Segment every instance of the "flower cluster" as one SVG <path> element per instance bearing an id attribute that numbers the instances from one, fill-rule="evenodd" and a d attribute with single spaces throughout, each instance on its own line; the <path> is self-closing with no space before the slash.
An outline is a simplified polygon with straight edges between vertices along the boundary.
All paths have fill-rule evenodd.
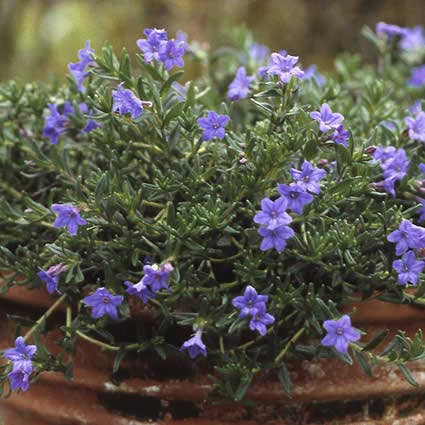
<path id="1" fill-rule="evenodd" d="M 311 118 L 319 123 L 320 132 L 324 134 L 324 140 L 330 140 L 337 144 L 343 145 L 344 147 L 348 147 L 348 140 L 351 134 L 347 131 L 342 123 L 344 119 L 343 115 L 339 113 L 333 113 L 331 109 L 327 103 L 325 103 L 321 106 L 320 111 L 314 111 L 309 114 Z"/>
<path id="2" fill-rule="evenodd" d="M 414 250 L 425 248 L 425 228 L 413 224 L 408 220 L 404 219 L 401 223 L 398 229 L 390 233 L 387 237 L 388 241 L 392 242 L 396 244 L 396 256 L 404 255 L 401 260 L 395 260 L 392 265 L 394 270 L 396 270 L 398 274 L 398 284 L 403 285 L 409 283 L 416 285 L 419 278 L 419 273 L 421 273 L 425 265 L 425 262 L 421 260 L 417 260 Z"/>
<path id="3" fill-rule="evenodd" d="M 186 40 L 186 35 L 183 33 L 179 33 L 175 39 L 168 39 L 167 32 L 163 29 L 145 29 L 144 32 L 146 39 L 141 39 L 137 40 L 137 45 L 144 55 L 145 62 L 159 61 L 162 62 L 168 71 L 175 67 L 183 67 L 184 65 L 183 57 L 187 49 Z"/>
<path id="4" fill-rule="evenodd" d="M 173 269 L 172 264 L 168 262 L 160 266 L 155 264 L 151 266 L 149 265 L 145 265 L 143 270 L 144 274 L 143 278 L 138 283 L 134 284 L 129 281 L 125 281 L 123 284 L 127 286 L 126 292 L 131 295 L 137 295 L 145 304 L 150 299 L 154 297 L 156 292 L 160 291 L 162 289 L 168 289 L 167 283 L 169 276 Z"/>
<path id="5" fill-rule="evenodd" d="M 244 295 L 235 297 L 232 301 L 233 306 L 240 310 L 239 317 L 244 318 L 250 316 L 251 318 L 249 326 L 252 331 L 256 330 L 263 336 L 267 333 L 267 326 L 275 322 L 275 318 L 267 312 L 266 305 L 269 296 L 263 295 L 258 295 L 254 287 L 248 285 L 244 291 Z"/>
<path id="6" fill-rule="evenodd" d="M 8 375 L 10 383 L 10 387 L 12 391 L 20 389 L 25 392 L 29 387 L 29 380 L 33 370 L 32 360 L 37 350 L 36 345 L 26 345 L 23 337 L 19 336 L 15 342 L 15 348 L 11 348 L 4 351 L 4 357 L 12 362 L 13 366 L 12 370 Z"/>

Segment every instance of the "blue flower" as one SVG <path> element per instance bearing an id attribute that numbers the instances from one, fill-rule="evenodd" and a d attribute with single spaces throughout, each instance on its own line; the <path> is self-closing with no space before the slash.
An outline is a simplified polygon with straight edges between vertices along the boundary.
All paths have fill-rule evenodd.
<path id="1" fill-rule="evenodd" d="M 422 66 L 412 68 L 410 79 L 408 81 L 408 85 L 412 87 L 421 87 L 425 85 L 425 65 L 420 65 Z"/>
<path id="2" fill-rule="evenodd" d="M 376 31 L 377 35 L 382 37 L 383 36 L 388 38 L 392 38 L 397 36 L 401 36 L 404 33 L 405 29 L 399 26 L 391 24 L 388 24 L 384 22 L 378 22 L 376 26 Z"/>
<path id="3" fill-rule="evenodd" d="M 425 199 L 418 199 L 418 203 L 419 201 L 421 205 L 422 205 L 420 209 L 415 212 L 420 215 L 418 220 L 421 222 L 425 221 Z"/>
<path id="4" fill-rule="evenodd" d="M 396 180 L 400 180 L 406 175 L 408 167 L 410 162 L 407 158 L 406 153 L 404 149 L 398 149 L 391 158 L 382 163 L 383 173 L 385 178 L 391 178 Z"/>
<path id="5" fill-rule="evenodd" d="M 168 289 L 168 285 L 167 283 L 169 276 L 173 269 L 172 264 L 168 262 L 159 267 L 157 264 L 151 265 L 145 265 L 143 269 L 144 273 L 143 281 L 145 285 L 150 287 L 151 290 L 155 293 L 162 289 Z"/>
<path id="6" fill-rule="evenodd" d="M 306 191 L 303 187 L 297 184 L 293 183 L 289 185 L 283 184 L 278 184 L 278 192 L 286 199 L 288 204 L 288 208 L 297 214 L 302 214 L 304 206 L 312 202 L 314 198 L 311 194 Z"/>
<path id="7" fill-rule="evenodd" d="M 79 225 L 83 225 L 87 224 L 86 220 L 81 217 L 80 214 L 79 209 L 75 207 L 72 204 L 69 203 L 65 204 L 52 204 L 51 209 L 53 212 L 57 214 L 57 218 L 53 224 L 53 226 L 58 227 L 67 227 L 69 232 L 73 236 L 77 234 Z"/>
<path id="8" fill-rule="evenodd" d="M 207 357 L 207 352 L 206 347 L 202 340 L 202 334 L 203 330 L 200 328 L 195 332 L 194 336 L 183 343 L 180 349 L 181 351 L 186 350 L 192 359 L 200 355 Z"/>
<path id="9" fill-rule="evenodd" d="M 9 379 L 10 385 L 10 389 L 13 391 L 21 389 L 23 391 L 27 391 L 30 383 L 29 379 L 31 374 L 33 370 L 32 365 L 26 365 L 22 366 L 17 364 L 14 364 L 12 371 L 7 375 Z"/>
<path id="10" fill-rule="evenodd" d="M 398 285 L 404 285 L 411 282 L 415 287 L 419 279 L 419 275 L 422 271 L 425 265 L 425 261 L 417 260 L 414 251 L 407 251 L 401 260 L 397 260 L 393 261 L 392 266 L 394 270 L 398 273 Z"/>
<path id="11" fill-rule="evenodd" d="M 249 326 L 252 331 L 256 330 L 263 336 L 266 334 L 267 330 L 266 326 L 275 322 L 275 318 L 266 311 L 266 307 L 264 303 L 258 303 L 257 306 L 249 324 Z"/>
<path id="12" fill-rule="evenodd" d="M 175 67 L 183 67 L 184 65 L 183 56 L 186 50 L 183 44 L 177 42 L 173 40 L 168 41 L 163 43 L 162 44 L 159 49 L 159 60 L 164 63 L 165 67 L 168 71 Z"/>
<path id="13" fill-rule="evenodd" d="M 162 44 L 168 40 L 167 36 L 167 32 L 163 29 L 145 29 L 144 33 L 148 39 L 139 39 L 136 43 L 139 48 L 144 54 L 145 62 L 150 62 L 153 60 L 159 60 L 159 51 Z"/>
<path id="14" fill-rule="evenodd" d="M 344 147 L 348 147 L 348 140 L 350 136 L 350 132 L 346 130 L 344 126 L 340 124 L 337 128 L 330 136 L 330 138 L 334 143 L 343 145 Z"/>
<path id="15" fill-rule="evenodd" d="M 125 114 L 130 113 L 132 119 L 136 119 L 142 114 L 143 110 L 143 106 L 142 102 L 131 90 L 122 88 L 123 82 L 117 86 L 118 90 L 112 90 L 113 104 L 112 111 L 117 112 L 120 114 Z"/>
<path id="16" fill-rule="evenodd" d="M 267 58 L 269 54 L 269 49 L 267 46 L 259 44 L 254 42 L 249 47 L 249 53 L 250 57 L 254 62 L 259 63 L 263 63 Z"/>
<path id="17" fill-rule="evenodd" d="M 396 254 L 397 256 L 401 255 L 405 252 L 410 248 L 415 249 L 425 248 L 425 229 L 419 226 L 413 225 L 409 220 L 403 219 L 398 229 L 393 231 L 387 236 L 387 240 L 390 242 L 396 243 Z"/>
<path id="18" fill-rule="evenodd" d="M 251 83 L 255 78 L 251 76 L 247 76 L 246 68 L 240 66 L 237 71 L 234 79 L 229 86 L 229 89 L 227 93 L 227 97 L 232 101 L 235 101 L 247 98 L 250 88 Z"/>
<path id="19" fill-rule="evenodd" d="M 340 126 L 344 119 L 343 115 L 339 113 L 333 113 L 331 109 L 327 103 L 325 103 L 321 106 L 320 111 L 314 111 L 310 113 L 310 117 L 318 122 L 320 127 L 320 132 L 325 133 L 332 129 L 336 129 Z"/>
<path id="20" fill-rule="evenodd" d="M 59 111 L 57 105 L 52 104 L 48 104 L 48 106 L 50 113 L 45 119 L 45 124 L 43 130 L 43 137 L 49 138 L 51 144 L 58 144 L 60 136 L 66 132 L 69 121 L 69 113 L 73 112 L 72 105 L 68 102 L 66 102 L 63 108 L 63 112 L 61 114 Z"/>
<path id="21" fill-rule="evenodd" d="M 220 115 L 213 111 L 209 111 L 207 117 L 202 117 L 197 120 L 198 124 L 203 131 L 203 140 L 206 141 L 210 140 L 214 138 L 223 139 L 225 136 L 225 128 L 230 120 L 230 117 L 226 115 Z"/>
<path id="22" fill-rule="evenodd" d="M 273 201 L 268 198 L 264 198 L 261 202 L 261 208 L 263 209 L 254 216 L 254 223 L 260 224 L 269 229 L 273 229 L 282 225 L 288 224 L 292 222 L 292 218 L 285 212 L 288 206 L 288 203 L 286 199 L 281 197 Z"/>
<path id="23" fill-rule="evenodd" d="M 96 290 L 95 294 L 85 297 L 82 301 L 84 304 L 92 308 L 91 315 L 94 319 L 98 319 L 106 315 L 110 316 L 112 319 L 117 320 L 118 316 L 117 307 L 122 304 L 123 300 L 123 296 L 119 295 L 114 295 L 109 292 L 106 288 L 101 287 Z"/>
<path id="24" fill-rule="evenodd" d="M 304 74 L 302 78 L 304 80 L 314 80 L 317 82 L 318 86 L 322 86 L 324 85 L 326 81 L 322 74 L 319 73 L 317 66 L 313 64 L 314 65 L 311 65 L 305 69 L 304 70 Z"/>
<path id="25" fill-rule="evenodd" d="M 348 353 L 348 344 L 353 341 L 357 341 L 361 338 L 360 333 L 351 326 L 351 318 L 347 315 L 343 315 L 340 319 L 336 320 L 328 320 L 324 321 L 323 326 L 328 333 L 322 340 L 321 344 L 325 346 L 334 346 L 339 353 L 344 354 Z"/>
<path id="26" fill-rule="evenodd" d="M 410 139 L 414 140 L 418 140 L 425 143 L 425 112 L 419 110 L 415 117 L 406 117 L 405 122 L 409 130 L 408 132 Z"/>
<path id="27" fill-rule="evenodd" d="M 80 61 L 75 63 L 69 63 L 68 68 L 73 75 L 77 83 L 78 90 L 81 92 L 84 92 L 83 83 L 84 80 L 88 74 L 86 70 L 87 66 L 93 63 L 93 58 L 94 50 L 90 46 L 90 42 L 89 39 L 86 43 L 84 48 L 79 50 L 78 55 Z"/>
<path id="28" fill-rule="evenodd" d="M 305 190 L 315 194 L 320 194 L 320 180 L 326 175 L 326 171 L 322 169 L 316 168 L 308 161 L 305 160 L 302 165 L 301 171 L 293 168 L 291 168 L 290 172 L 291 176 L 295 181 L 297 185 Z"/>
<path id="29" fill-rule="evenodd" d="M 268 300 L 268 296 L 264 295 L 258 295 L 254 287 L 248 285 L 245 290 L 243 296 L 239 296 L 235 297 L 232 301 L 232 305 L 240 310 L 239 317 L 243 318 L 249 316 L 255 315 L 260 304 L 265 304 Z"/>
<path id="30" fill-rule="evenodd" d="M 294 231 L 289 226 L 282 225 L 274 229 L 269 229 L 265 227 L 259 227 L 258 232 L 262 237 L 263 235 L 263 240 L 260 246 L 260 250 L 265 251 L 274 248 L 279 252 L 282 252 L 285 248 L 287 239 L 294 237 Z"/>
<path id="31" fill-rule="evenodd" d="M 59 280 L 59 276 L 62 272 L 66 270 L 67 267 L 60 263 L 51 267 L 46 271 L 41 268 L 37 274 L 41 281 L 45 283 L 47 287 L 47 291 L 52 295 L 55 291 L 59 293 L 61 292 L 57 288 Z"/>
<path id="32" fill-rule="evenodd" d="M 285 54 L 283 55 L 279 53 L 272 53 L 271 58 L 269 64 L 267 68 L 267 73 L 270 75 L 277 75 L 283 83 L 288 84 L 292 77 L 299 78 L 303 78 L 304 72 L 296 65 L 298 61 L 298 57 Z"/>
<path id="33" fill-rule="evenodd" d="M 136 295 L 145 303 L 147 303 L 149 299 L 154 298 L 154 293 L 150 290 L 149 286 L 145 283 L 143 277 L 138 283 L 134 284 L 128 281 L 124 281 L 124 285 L 128 286 L 126 292 L 131 295 Z"/>
<path id="34" fill-rule="evenodd" d="M 401 49 L 408 52 L 415 51 L 425 48 L 425 40 L 424 31 L 422 26 L 417 26 L 413 28 L 405 28 L 402 34 L 401 39 L 398 45 Z"/>
<path id="35" fill-rule="evenodd" d="M 15 348 L 6 349 L 3 354 L 4 357 L 14 363 L 14 366 L 23 368 L 23 369 L 27 368 L 32 367 L 32 360 L 37 350 L 36 345 L 26 345 L 23 336 L 18 336 L 15 341 Z"/>

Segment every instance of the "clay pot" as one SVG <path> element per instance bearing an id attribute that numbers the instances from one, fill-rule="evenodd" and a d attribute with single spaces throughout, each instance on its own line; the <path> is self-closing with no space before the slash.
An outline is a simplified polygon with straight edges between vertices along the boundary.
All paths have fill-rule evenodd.
<path id="1" fill-rule="evenodd" d="M 68 381 L 59 373 L 44 373 L 28 392 L 14 395 L 0 403 L 0 423 L 7 425 L 137 425 L 149 423 L 214 425 L 227 424 L 311 425 L 322 424 L 345 425 L 414 425 L 425 424 L 425 363 L 416 363 L 409 366 L 421 387 L 416 388 L 409 385 L 394 367 L 380 368 L 374 371 L 374 378 L 370 378 L 356 366 L 350 367 L 337 360 L 320 359 L 311 362 L 301 361 L 289 365 L 293 386 L 293 397 L 289 400 L 274 376 L 264 375 L 256 379 L 247 396 L 256 403 L 255 407 L 234 403 L 218 403 L 208 396 L 212 389 L 210 380 L 188 361 L 172 359 L 163 361 L 143 355 L 125 360 L 117 382 L 111 380 L 113 356 L 80 339 L 75 359 L 74 380 Z M 383 328 L 404 329 L 411 334 L 424 327 L 425 321 L 424 311 L 410 306 L 397 306 L 377 301 L 362 303 L 353 318 L 354 325 L 366 330 L 372 335 Z M 36 318 L 36 310 L 51 304 L 52 298 L 42 290 L 29 291 L 25 288 L 13 287 L 0 301 L 2 312 L 19 312 L 31 310 Z M 13 345 L 14 326 L 2 316 L 1 340 L 3 347 Z M 55 329 L 47 333 L 45 341 L 51 351 L 55 353 L 55 342 L 61 333 Z"/>

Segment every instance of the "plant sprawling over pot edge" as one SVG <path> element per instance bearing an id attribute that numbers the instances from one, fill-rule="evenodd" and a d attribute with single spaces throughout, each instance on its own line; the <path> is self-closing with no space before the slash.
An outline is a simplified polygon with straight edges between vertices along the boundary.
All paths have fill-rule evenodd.
<path id="1" fill-rule="evenodd" d="M 366 28 L 363 32 L 377 49 L 377 66 L 363 63 L 359 55 L 344 55 L 336 60 L 335 73 L 323 77 L 314 66 L 303 68 L 296 57 L 284 51 L 272 53 L 241 30 L 235 33 L 235 47 L 208 52 L 179 32 L 173 39 L 165 30 L 147 29 L 137 44 L 141 52 L 131 59 L 125 49 L 117 57 L 109 44 L 96 54 L 88 42 L 78 53 L 78 61 L 70 64 L 68 85 L 6 82 L 0 86 L 0 265 L 4 272 L 2 293 L 14 286 L 46 287 L 52 305 L 36 322 L 14 315 L 17 326 L 16 346 L 5 351 L 0 380 L 14 390 L 24 390 L 45 371 L 60 371 L 72 378 L 72 355 L 82 338 L 116 354 L 114 372 L 128 352 L 147 353 L 208 365 L 220 397 L 242 400 L 256 372 L 275 371 L 286 393 L 292 389 L 286 364 L 295 358 L 337 358 L 348 364 L 356 362 L 370 375 L 377 365 L 395 363 L 410 383 L 416 383 L 405 362 L 425 357 L 425 342 L 421 332 L 410 338 L 401 330 L 393 337 L 384 329 L 377 335 L 369 335 L 352 325 L 347 303 L 373 298 L 392 303 L 395 316 L 399 304 L 425 305 L 423 272 L 425 245 L 425 178 L 425 113 L 422 109 L 425 83 L 425 39 L 423 31 L 379 23 L 375 33 Z M 48 331 L 53 312 L 64 309 L 59 355 L 50 353 L 39 336 Z M 191 61 L 199 77 L 182 85 L 184 61 Z M 132 320 L 140 324 L 134 333 L 121 331 Z M 386 348 L 375 351 L 385 339 Z"/>

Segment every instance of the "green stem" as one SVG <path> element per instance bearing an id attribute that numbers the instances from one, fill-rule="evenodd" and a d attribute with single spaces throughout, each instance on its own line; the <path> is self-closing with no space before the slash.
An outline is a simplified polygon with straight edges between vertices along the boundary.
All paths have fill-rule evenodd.
<path id="1" fill-rule="evenodd" d="M 58 298 L 54 304 L 38 319 L 33 327 L 26 333 L 24 337 L 24 341 L 27 341 L 31 336 L 40 326 L 57 308 L 64 301 L 66 297 L 66 294 L 64 294 L 59 298 Z"/>
<path id="2" fill-rule="evenodd" d="M 305 329 L 304 327 L 300 329 L 299 329 L 297 333 L 296 332 L 288 342 L 277 356 L 274 361 L 274 363 L 278 363 L 285 355 L 286 353 L 289 349 L 292 344 L 304 333 Z"/>
<path id="3" fill-rule="evenodd" d="M 76 333 L 78 336 L 87 341 L 104 349 L 111 351 L 118 351 L 122 349 L 124 349 L 128 351 L 135 350 L 139 349 L 141 344 L 135 343 L 122 346 L 118 346 L 105 343 L 95 338 L 89 336 L 85 334 L 81 331 L 77 330 Z"/>

